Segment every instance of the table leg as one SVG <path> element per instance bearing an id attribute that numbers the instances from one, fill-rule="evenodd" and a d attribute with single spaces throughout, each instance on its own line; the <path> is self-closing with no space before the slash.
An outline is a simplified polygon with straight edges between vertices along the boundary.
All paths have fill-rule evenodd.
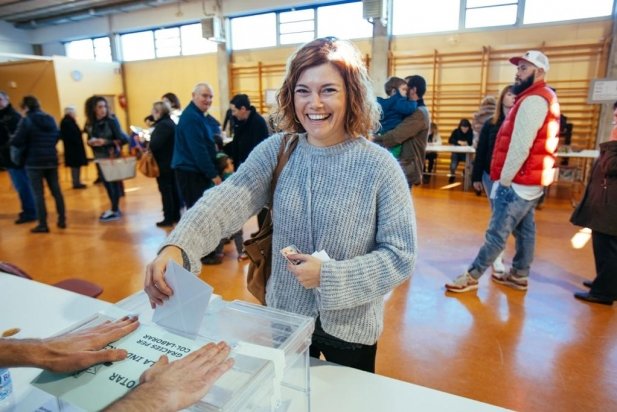
<path id="1" fill-rule="evenodd" d="M 465 171 L 464 175 L 463 190 L 468 192 L 471 188 L 472 184 L 472 162 L 471 153 L 465 153 Z"/>

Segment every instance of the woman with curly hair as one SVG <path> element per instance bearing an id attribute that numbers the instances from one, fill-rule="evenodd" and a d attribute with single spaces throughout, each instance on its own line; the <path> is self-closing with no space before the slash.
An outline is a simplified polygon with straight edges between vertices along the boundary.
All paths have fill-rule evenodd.
<path id="1" fill-rule="evenodd" d="M 221 238 L 228 237 L 240 229 L 246 221 L 269 202 L 272 176 L 277 164 L 277 154 L 281 145 L 296 145 L 276 184 L 273 203 L 272 270 L 266 289 L 266 302 L 268 306 L 312 317 L 317 321 L 309 353 L 315 357 L 324 355 L 327 360 L 367 371 L 374 371 L 377 343 L 384 326 L 384 296 L 410 277 L 415 265 L 416 227 L 413 207 L 405 177 L 397 162 L 388 151 L 367 140 L 366 136 L 378 127 L 379 112 L 367 71 L 359 52 L 351 43 L 331 38 L 319 38 L 304 45 L 290 59 L 285 80 L 278 94 L 279 124 L 285 133 L 275 134 L 256 147 L 238 170 L 220 185 L 205 192 L 203 196 L 184 216 L 165 242 L 157 258 L 147 267 L 145 289 L 153 306 L 164 304 L 172 292 L 163 275 L 170 258 L 197 274 L 201 269 L 199 258 L 214 249 Z M 285 258 L 279 251 L 294 244 L 299 252 Z M 332 260 L 322 261 L 311 254 L 323 249 Z"/>
<path id="2" fill-rule="evenodd" d="M 85 105 L 86 120 L 85 131 L 88 136 L 87 144 L 92 147 L 95 159 L 104 159 L 118 156 L 122 144 L 127 142 L 121 130 L 117 119 L 109 113 L 107 100 L 102 96 L 98 96 L 94 95 L 87 99 Z M 106 181 L 98 163 L 96 168 L 99 168 L 99 173 L 103 180 L 104 185 L 111 203 L 111 208 L 102 213 L 99 218 L 100 222 L 105 222 L 117 220 L 120 218 L 119 200 L 122 192 L 121 182 L 110 182 Z"/>

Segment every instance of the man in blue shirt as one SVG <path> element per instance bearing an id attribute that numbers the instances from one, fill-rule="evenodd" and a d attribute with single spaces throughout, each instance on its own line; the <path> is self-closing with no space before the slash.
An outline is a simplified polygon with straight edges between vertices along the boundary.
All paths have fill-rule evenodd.
<path id="1" fill-rule="evenodd" d="M 182 113 L 177 124 L 175 135 L 174 151 L 172 159 L 172 167 L 175 171 L 179 190 L 187 208 L 191 208 L 202 196 L 205 190 L 222 183 L 216 165 L 216 155 L 217 151 L 214 134 L 213 118 L 206 114 L 212 103 L 213 93 L 211 86 L 205 83 L 198 83 L 192 93 L 192 100 Z M 216 264 L 221 263 L 222 259 L 216 251 L 201 259 L 206 264 Z"/>
<path id="2" fill-rule="evenodd" d="M 195 86 L 192 95 L 192 100 L 181 114 L 176 130 L 172 167 L 175 171 L 180 191 L 188 209 L 192 207 L 207 189 L 221 182 L 216 166 L 216 147 L 213 133 L 207 119 L 204 115 L 211 106 L 213 98 L 212 88 L 208 84 L 200 83 Z"/>

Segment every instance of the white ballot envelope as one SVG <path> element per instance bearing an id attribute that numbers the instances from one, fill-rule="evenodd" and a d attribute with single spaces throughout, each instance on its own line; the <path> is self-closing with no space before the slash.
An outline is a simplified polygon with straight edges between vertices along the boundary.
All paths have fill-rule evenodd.
<path id="1" fill-rule="evenodd" d="M 156 324 L 182 336 L 189 337 L 194 339 L 197 335 L 213 291 L 212 287 L 200 279 L 171 260 L 169 260 L 165 274 L 165 279 L 167 283 L 173 291 L 173 295 L 162 305 L 157 305 L 154 312 L 152 320 Z"/>

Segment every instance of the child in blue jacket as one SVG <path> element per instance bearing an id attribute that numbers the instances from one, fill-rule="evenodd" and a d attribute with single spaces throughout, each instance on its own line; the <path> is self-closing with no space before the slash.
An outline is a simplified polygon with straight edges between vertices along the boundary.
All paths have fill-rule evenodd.
<path id="1" fill-rule="evenodd" d="M 407 83 L 403 79 L 393 76 L 388 79 L 384 86 L 387 98 L 378 97 L 377 100 L 382 109 L 381 126 L 379 133 L 380 135 L 393 129 L 406 117 L 412 113 L 417 109 L 417 102 L 407 99 L 407 94 L 408 88 Z M 401 145 L 397 145 L 390 148 L 389 149 L 396 159 L 400 158 Z"/>

